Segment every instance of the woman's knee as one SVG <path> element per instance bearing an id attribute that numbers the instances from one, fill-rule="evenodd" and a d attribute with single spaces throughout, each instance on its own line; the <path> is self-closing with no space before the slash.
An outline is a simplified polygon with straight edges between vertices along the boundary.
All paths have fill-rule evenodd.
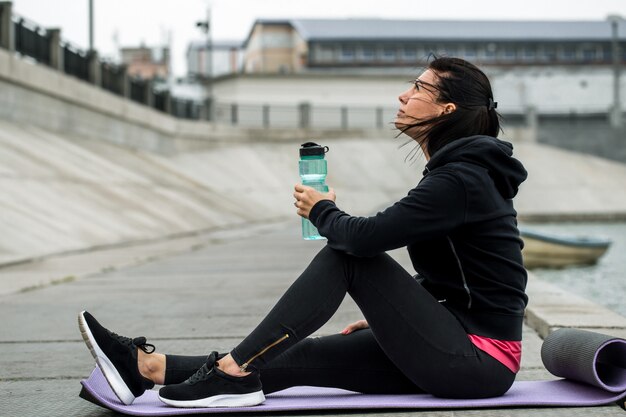
<path id="1" fill-rule="evenodd" d="M 349 292 L 355 282 L 361 282 L 364 277 L 371 276 L 384 276 L 396 271 L 406 274 L 410 277 L 410 275 L 386 253 L 379 254 L 373 257 L 357 257 L 331 247 L 327 245 L 320 250 L 310 265 L 317 274 L 322 273 L 345 280 Z"/>
<path id="2" fill-rule="evenodd" d="M 344 252 L 334 249 L 327 245 L 319 251 L 312 261 L 310 265 L 314 266 L 315 269 L 320 271 L 326 269 L 330 269 L 334 270 L 343 269 L 345 265 L 350 262 L 350 256 Z"/>
<path id="3" fill-rule="evenodd" d="M 326 244 L 318 253 L 316 258 L 318 257 L 322 259 L 336 261 L 343 264 L 356 265 L 379 265 L 390 262 L 395 264 L 395 261 L 388 254 L 384 253 L 369 257 L 359 257 L 334 248 Z"/>
<path id="4" fill-rule="evenodd" d="M 341 259 L 341 260 L 345 259 L 348 255 L 344 252 L 333 248 L 328 245 L 326 245 L 318 252 L 317 257 L 330 258 L 337 259 Z"/>

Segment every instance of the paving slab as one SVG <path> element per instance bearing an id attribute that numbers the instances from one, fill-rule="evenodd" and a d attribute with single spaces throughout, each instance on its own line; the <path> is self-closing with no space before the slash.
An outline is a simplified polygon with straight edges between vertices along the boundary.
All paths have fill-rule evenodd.
<path id="1" fill-rule="evenodd" d="M 232 349 L 261 319 L 325 243 L 301 241 L 298 226 L 264 230 L 262 234 L 207 240 L 194 250 L 182 251 L 174 244 L 172 254 L 138 264 L 99 272 L 70 281 L 0 297 L 0 404 L 1 415 L 15 416 L 109 416 L 114 414 L 78 398 L 79 380 L 88 376 L 93 366 L 93 360 L 81 340 L 76 323 L 77 313 L 84 308 L 90 310 L 107 326 L 118 333 L 130 336 L 146 335 L 160 352 L 179 354 L 202 355 L 214 350 L 225 351 Z M 421 416 L 623 416 L 624 412 L 617 406 L 574 408 L 420 411 Z M 554 379 L 543 367 L 539 355 L 542 338 L 527 325 L 524 329 L 522 368 L 519 380 Z M 322 335 L 339 332 L 346 324 L 362 317 L 357 307 L 348 296 L 334 317 L 315 334 Z M 414 410 L 373 410 L 369 412 L 324 412 L 290 413 L 286 415 L 348 415 L 403 416 L 416 415 Z M 390 252 L 403 266 L 412 271 L 406 250 Z M 67 262 L 67 274 L 74 273 L 75 264 Z M 132 256 L 134 248 L 128 248 L 128 256 Z"/>
<path id="2" fill-rule="evenodd" d="M 537 279 L 534 275 L 529 273 L 529 279 L 527 289 L 527 293 L 529 297 L 529 304 L 526 314 L 526 322 L 537 331 L 541 337 L 545 337 L 554 330 L 560 328 L 583 328 L 605 334 L 623 334 L 626 329 L 626 318 L 606 308 L 547 282 Z"/>
<path id="3" fill-rule="evenodd" d="M 149 240 L 138 241 L 115 245 L 68 252 L 12 264 L 0 265 L 0 298 L 5 295 L 37 289 L 43 286 L 65 283 L 103 272 L 108 272 L 121 268 L 139 265 L 165 257 L 200 249 L 208 244 L 221 242 L 251 236 L 257 236 L 267 229 L 272 230 L 283 228 L 295 222 L 278 221 L 259 223 L 249 222 L 230 226 L 226 229 L 220 228 Z"/>

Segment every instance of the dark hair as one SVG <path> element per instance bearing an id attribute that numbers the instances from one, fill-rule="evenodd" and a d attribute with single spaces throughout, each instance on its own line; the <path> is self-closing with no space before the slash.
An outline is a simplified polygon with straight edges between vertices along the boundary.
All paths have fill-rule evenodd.
<path id="1" fill-rule="evenodd" d="M 400 129 L 402 134 L 413 127 L 421 127 L 417 136 L 412 138 L 421 145 L 425 140 L 428 153 L 431 157 L 441 148 L 452 141 L 465 137 L 476 135 L 485 135 L 496 137 L 500 131 L 500 116 L 496 110 L 490 82 L 484 73 L 472 63 L 459 58 L 434 56 L 433 60 L 429 62 L 427 68 L 433 72 L 437 81 L 432 87 L 438 91 L 438 103 L 452 103 L 456 104 L 456 110 L 427 120 L 418 120 L 413 124 L 404 126 Z"/>

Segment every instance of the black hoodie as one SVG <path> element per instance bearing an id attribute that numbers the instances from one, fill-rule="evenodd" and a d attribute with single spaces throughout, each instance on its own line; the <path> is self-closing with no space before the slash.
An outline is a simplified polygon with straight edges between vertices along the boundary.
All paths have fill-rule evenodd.
<path id="1" fill-rule="evenodd" d="M 454 141 L 441 148 L 428 162 L 420 182 L 404 198 L 372 217 L 355 217 L 342 212 L 331 200 L 322 200 L 312 208 L 309 218 L 332 248 L 360 257 L 374 256 L 386 251 L 406 246 L 413 265 L 422 280 L 422 285 L 457 317 L 468 333 L 503 340 L 521 340 L 523 315 L 527 300 L 525 293 L 527 275 L 523 266 L 521 251 L 523 243 L 519 236 L 512 200 L 527 175 L 523 165 L 512 156 L 512 144 L 487 136 L 473 136 Z"/>

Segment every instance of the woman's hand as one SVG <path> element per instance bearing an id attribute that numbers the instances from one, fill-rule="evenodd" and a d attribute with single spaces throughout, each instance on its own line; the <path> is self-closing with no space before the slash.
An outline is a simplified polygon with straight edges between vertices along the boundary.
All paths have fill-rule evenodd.
<path id="1" fill-rule="evenodd" d="M 297 209 L 297 214 L 308 219 L 310 211 L 316 203 L 322 200 L 328 200 L 335 201 L 336 197 L 334 190 L 331 187 L 327 193 L 322 193 L 311 187 L 300 184 L 295 184 L 295 191 L 293 195 L 296 200 L 294 204 Z"/>
<path id="2" fill-rule="evenodd" d="M 345 329 L 341 331 L 341 334 L 346 335 L 351 333 L 357 330 L 369 328 L 369 326 L 366 320 L 360 320 L 358 321 L 348 325 Z"/>

